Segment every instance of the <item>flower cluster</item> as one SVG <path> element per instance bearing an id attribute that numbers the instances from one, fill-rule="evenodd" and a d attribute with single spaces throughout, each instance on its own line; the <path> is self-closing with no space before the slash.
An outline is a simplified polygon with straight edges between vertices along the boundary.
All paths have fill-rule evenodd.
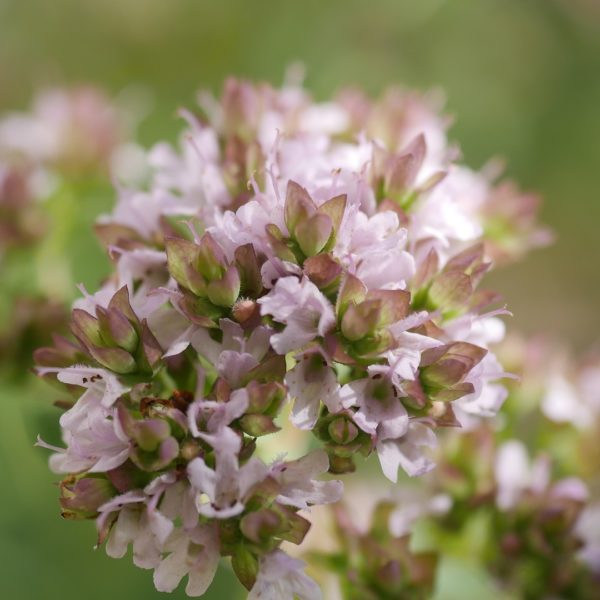
<path id="1" fill-rule="evenodd" d="M 79 173 L 108 169 L 112 155 L 125 138 L 128 127 L 125 113 L 100 90 L 90 86 L 47 89 L 38 94 L 29 112 L 5 114 L 0 121 L 0 156 L 7 157 L 13 162 L 24 162 L 51 171 Z"/>
<path id="2" fill-rule="evenodd" d="M 599 571 L 598 508 L 587 506 L 590 493 L 581 478 L 558 475 L 557 466 L 546 453 L 538 453 L 532 462 L 524 444 L 514 439 L 503 441 L 486 423 L 468 432 L 444 437 L 437 476 L 429 481 L 429 494 L 422 489 L 418 493 L 388 494 L 388 500 L 375 506 L 372 527 L 365 529 L 357 526 L 355 517 L 336 506 L 327 522 L 334 532 L 311 537 L 309 559 L 316 568 L 327 569 L 328 598 L 430 598 L 432 587 L 440 591 L 440 565 L 446 558 L 477 567 L 492 590 L 520 597 L 594 598 L 597 590 Z M 385 495 L 365 486 L 358 494 L 361 511 Z M 419 540 L 410 544 L 411 536 Z"/>
<path id="3" fill-rule="evenodd" d="M 386 496 L 395 508 L 386 516 L 387 522 L 379 529 L 397 537 L 410 534 L 418 539 L 417 547 L 424 552 L 435 550 L 441 559 L 442 567 L 429 575 L 441 584 L 445 560 L 477 569 L 480 578 L 499 593 L 529 597 L 595 598 L 600 574 L 600 535 L 599 524 L 597 438 L 600 425 L 597 400 L 599 364 L 597 354 L 589 352 L 584 359 L 574 360 L 572 354 L 540 337 L 526 341 L 513 335 L 496 349 L 505 367 L 519 374 L 519 381 L 508 384 L 509 395 L 502 413 L 487 422 L 471 422 L 469 431 L 447 431 L 442 435 L 437 453 L 439 467 L 417 487 L 391 490 L 378 489 L 373 483 L 353 491 L 352 499 L 362 511 Z M 332 553 L 325 535 L 312 535 L 309 542 L 317 566 L 325 556 L 333 561 L 329 572 L 333 597 L 352 598 L 352 590 L 345 589 L 346 584 L 355 574 L 341 568 L 360 539 L 367 534 L 370 544 L 377 544 L 380 534 L 345 527 L 345 532 L 350 538 Z M 415 598 L 428 590 L 424 585 L 414 591 Z M 358 565 L 367 554 L 355 558 Z"/>
<path id="4" fill-rule="evenodd" d="M 525 444 L 515 439 L 498 442 L 489 428 L 482 427 L 452 441 L 448 448 L 447 461 L 440 468 L 437 484 L 452 497 L 452 506 L 446 515 L 438 518 L 439 527 L 445 531 L 465 532 L 476 513 L 487 515 L 485 534 L 480 530 L 480 548 L 487 568 L 501 588 L 520 591 L 525 597 L 544 597 L 549 596 L 587 598 L 597 585 L 593 567 L 580 552 L 586 545 L 586 538 L 581 529 L 583 512 L 589 498 L 588 488 L 581 479 L 572 476 L 558 477 L 548 454 L 541 453 L 531 462 Z M 473 451 L 477 452 L 477 460 L 473 460 Z"/>
<path id="5" fill-rule="evenodd" d="M 92 185 L 101 188 L 103 175 L 108 178 L 109 165 L 121 152 L 128 128 L 126 112 L 98 89 L 88 86 L 48 89 L 38 93 L 29 112 L 0 114 L 0 274 L 7 283 L 5 291 L 12 304 L 12 311 L 0 325 L 0 359 L 4 365 L 14 365 L 16 373 L 22 372 L 22 364 L 29 365 L 33 348 L 51 341 L 49 330 L 64 331 L 68 320 L 68 310 L 59 301 L 62 293 L 55 288 L 44 284 L 43 278 L 52 279 L 52 270 L 63 271 L 64 260 L 43 257 L 45 246 L 61 247 L 58 238 L 52 238 L 56 231 L 66 231 L 69 225 L 55 223 L 60 219 L 58 207 L 75 188 L 74 184 L 81 183 L 89 190 L 89 179 L 93 180 Z M 24 262 L 34 264 L 40 273 L 33 277 L 22 274 Z"/>
<path id="6" fill-rule="evenodd" d="M 42 235 L 46 229 L 45 216 L 38 205 L 52 194 L 59 179 L 82 175 L 89 176 L 96 173 L 107 173 L 118 162 L 125 162 L 123 156 L 124 143 L 130 128 L 126 112 L 99 90 L 89 86 L 47 89 L 37 95 L 30 111 L 7 113 L 0 116 L 0 254 L 12 247 L 30 244 Z"/>
<path id="7" fill-rule="evenodd" d="M 397 508 L 395 502 L 381 501 L 373 508 L 370 525 L 363 529 L 358 526 L 349 509 L 343 506 L 336 506 L 333 510 L 334 531 L 331 536 L 336 540 L 334 550 L 327 552 L 317 548 L 310 555 L 310 560 L 328 572 L 331 582 L 328 589 L 328 598 L 346 598 L 350 600 L 376 600 L 382 598 L 429 598 L 433 590 L 438 563 L 438 554 L 433 551 L 416 552 L 410 548 L 411 536 L 406 532 L 395 533 L 392 523 Z"/>
<path id="8" fill-rule="evenodd" d="M 189 124 L 180 151 L 161 143 L 147 154 L 152 176 L 141 189 L 121 188 L 115 211 L 99 220 L 96 230 L 115 264 L 115 274 L 93 296 L 85 292 L 72 311 L 72 340 L 57 337 L 54 346 L 37 351 L 40 375 L 54 374 L 75 393 L 86 390 L 60 418 L 65 448 L 52 448 L 51 468 L 66 475 L 60 489 L 64 516 L 97 519 L 99 538 L 111 556 L 123 556 L 131 543 L 136 565 L 153 569 L 156 588 L 170 592 L 188 575 L 187 593 L 200 596 L 208 587 L 221 556 L 231 557 L 232 568 L 252 598 L 320 598 L 317 585 L 302 572 L 303 563 L 286 555 L 281 544 L 301 542 L 310 525 L 302 512 L 312 506 L 336 502 L 342 495 L 341 482 L 319 478 L 327 471 L 338 476 L 354 470 L 356 457 L 376 452 L 384 475 L 395 483 L 400 468 L 413 477 L 435 466 L 427 451 L 436 444 L 435 430 L 495 414 L 506 398 L 505 373 L 490 347 L 504 334 L 497 294 L 478 288 L 494 257 L 512 258 L 536 241 L 531 205 L 510 185 L 495 186 L 488 175 L 455 163 L 457 151 L 446 142 L 446 123 L 432 99 L 393 89 L 375 103 L 350 90 L 329 103 L 314 103 L 302 89 L 290 85 L 280 90 L 229 80 L 220 102 L 203 94 L 200 114 L 183 113 Z M 288 402 L 292 425 L 311 434 L 320 448 L 296 460 L 263 461 L 259 438 L 278 433 Z M 282 433 L 278 446 L 283 454 L 290 450 Z"/>

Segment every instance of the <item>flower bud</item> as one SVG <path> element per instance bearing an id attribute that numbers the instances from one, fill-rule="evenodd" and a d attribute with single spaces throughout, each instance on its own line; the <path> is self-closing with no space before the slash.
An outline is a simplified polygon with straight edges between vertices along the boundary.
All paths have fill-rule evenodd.
<path id="1" fill-rule="evenodd" d="M 276 535 L 280 530 L 285 529 L 285 524 L 281 515 L 273 510 L 265 508 L 248 514 L 243 517 L 240 522 L 240 528 L 244 536 L 256 544 L 261 544 L 267 541 Z"/>
<path id="2" fill-rule="evenodd" d="M 156 450 L 162 441 L 168 438 L 170 434 L 170 427 L 166 421 L 159 419 L 148 419 L 135 422 L 132 431 L 132 437 L 140 448 L 147 452 L 152 452 Z"/>
<path id="3" fill-rule="evenodd" d="M 342 457 L 332 453 L 329 453 L 329 468 L 328 472 L 335 475 L 340 475 L 349 473 L 353 473 L 356 469 L 356 466 L 352 457 Z"/>
<path id="4" fill-rule="evenodd" d="M 72 316 L 71 329 L 73 333 L 86 347 L 91 346 L 103 346 L 104 344 L 100 329 L 100 324 L 97 318 L 94 317 L 84 310 L 75 308 L 72 312 Z"/>
<path id="5" fill-rule="evenodd" d="M 167 256 L 167 264 L 169 272 L 178 284 L 197 295 L 203 294 L 206 286 L 204 278 L 198 271 L 197 266 L 199 260 L 200 250 L 198 245 L 181 238 L 174 237 L 165 239 L 165 245 Z"/>
<path id="6" fill-rule="evenodd" d="M 450 401 L 472 392 L 472 384 L 461 382 L 466 376 L 484 357 L 488 353 L 485 349 L 467 342 L 457 342 L 427 350 L 422 354 L 420 379 L 427 392 L 438 400 Z M 438 394 L 444 394 L 443 398 Z"/>
<path id="7" fill-rule="evenodd" d="M 235 264 L 236 264 L 240 277 L 241 284 L 240 288 L 242 295 L 254 298 L 259 296 L 263 287 L 259 264 L 253 244 L 246 244 L 235 249 Z"/>
<path id="8" fill-rule="evenodd" d="M 36 350 L 33 355 L 35 364 L 43 366 L 64 368 L 75 364 L 82 363 L 86 357 L 80 345 L 67 339 L 59 335 L 52 335 L 53 347 L 43 347 Z"/>
<path id="9" fill-rule="evenodd" d="M 244 544 L 238 544 L 233 553 L 231 563 L 234 571 L 239 580 L 246 589 L 250 590 L 254 585 L 258 572 L 259 565 L 256 557 Z"/>
<path id="10" fill-rule="evenodd" d="M 223 275 L 227 266 L 226 258 L 223 250 L 208 231 L 202 237 L 198 246 L 199 249 L 196 267 L 204 278 L 209 281 L 220 279 Z"/>
<path id="11" fill-rule="evenodd" d="M 302 543 L 312 524 L 306 519 L 298 514 L 290 507 L 284 506 L 276 503 L 273 508 L 282 515 L 286 528 L 278 533 L 278 537 L 284 540 L 298 545 Z"/>
<path id="12" fill-rule="evenodd" d="M 284 217 L 286 226 L 291 237 L 295 237 L 296 228 L 298 224 L 304 221 L 316 211 L 316 208 L 306 189 L 290 179 L 288 183 L 284 211 Z"/>
<path id="13" fill-rule="evenodd" d="M 341 331 L 345 338 L 351 341 L 357 341 L 373 333 L 380 317 L 381 303 L 377 300 L 365 301 L 359 304 L 350 304 L 342 319 L 341 326 Z"/>
<path id="14" fill-rule="evenodd" d="M 95 518 L 98 514 L 97 509 L 103 504 L 112 498 L 117 492 L 110 482 L 106 478 L 99 476 L 88 475 L 86 476 L 69 476 L 60 482 L 60 497 L 59 501 L 62 509 L 62 517 L 69 519 L 88 519 Z"/>
<path id="15" fill-rule="evenodd" d="M 329 424 L 328 431 L 332 440 L 338 444 L 342 444 L 343 445 L 352 442 L 357 437 L 359 432 L 357 427 L 348 419 L 344 417 L 338 417 Z"/>
<path id="16" fill-rule="evenodd" d="M 232 309 L 232 316 L 238 323 L 243 324 L 250 320 L 257 313 L 258 305 L 255 301 L 247 299 L 239 299 L 234 305 Z"/>
<path id="17" fill-rule="evenodd" d="M 316 213 L 311 217 L 298 223 L 295 232 L 295 237 L 304 255 L 308 257 L 315 256 L 324 248 L 333 232 L 333 226 L 331 220 L 327 215 Z"/>
<path id="18" fill-rule="evenodd" d="M 198 443 L 194 440 L 186 440 L 182 445 L 180 449 L 180 454 L 183 459 L 187 462 L 191 462 L 195 458 L 201 455 L 202 451 Z"/>
<path id="19" fill-rule="evenodd" d="M 139 339 L 135 328 L 127 318 L 121 313 L 114 309 L 110 309 L 104 313 L 105 319 L 100 319 L 102 326 L 105 326 L 110 337 L 120 347 L 129 352 L 134 352 L 137 347 Z"/>
<path id="20" fill-rule="evenodd" d="M 248 413 L 267 413 L 273 416 L 278 412 L 286 393 L 283 385 L 275 381 L 262 384 L 256 381 L 251 381 L 246 388 L 249 400 Z"/>
<path id="21" fill-rule="evenodd" d="M 297 263 L 298 261 L 296 256 L 293 251 L 289 248 L 285 242 L 283 233 L 280 230 L 275 224 L 269 224 L 265 226 L 265 231 L 269 239 L 269 242 L 274 253 L 281 260 L 293 263 Z"/>
<path id="22" fill-rule="evenodd" d="M 142 371 L 153 373 L 157 368 L 162 359 L 163 351 L 158 341 L 150 329 L 145 318 L 141 324 L 141 355 L 138 360 L 138 368 Z"/>
<path id="23" fill-rule="evenodd" d="M 347 194 L 342 194 L 328 200 L 320 206 L 318 207 L 317 212 L 320 214 L 327 215 L 331 221 L 333 230 L 333 234 L 330 239 L 330 242 L 326 247 L 326 251 L 331 250 L 330 246 L 334 246 L 331 242 L 335 242 L 335 238 L 342 222 L 346 207 L 347 201 Z"/>
<path id="24" fill-rule="evenodd" d="M 121 374 L 128 374 L 136 371 L 137 365 L 135 360 L 131 354 L 120 348 L 106 348 L 95 346 L 90 346 L 89 351 L 92 356 L 99 364 L 116 373 Z"/>
<path id="25" fill-rule="evenodd" d="M 144 471 L 158 471 L 165 468 L 179 456 L 179 445 L 176 439 L 172 437 L 166 437 L 154 451 L 145 451 L 141 448 L 137 447 L 132 449 L 129 456 L 134 464 Z"/>
<path id="26" fill-rule="evenodd" d="M 304 263 L 303 268 L 305 273 L 317 287 L 326 293 L 330 291 L 334 291 L 338 286 L 342 269 L 341 265 L 330 254 L 318 254 L 320 255 L 309 257 Z"/>
<path id="27" fill-rule="evenodd" d="M 346 311 L 351 304 L 357 304 L 361 302 L 366 298 L 367 292 L 366 286 L 356 277 L 348 273 L 344 279 L 337 298 L 336 305 L 336 311 L 338 318 L 342 319 Z"/>
<path id="28" fill-rule="evenodd" d="M 228 267 L 221 279 L 211 281 L 208 285 L 207 290 L 207 294 L 209 299 L 214 305 L 225 307 L 231 307 L 239 295 L 241 282 L 237 268 L 233 265 Z"/>
<path id="29" fill-rule="evenodd" d="M 273 417 L 263 414 L 247 414 L 239 419 L 239 425 L 243 432 L 252 437 L 258 437 L 279 431 L 281 429 L 273 423 Z"/>
<path id="30" fill-rule="evenodd" d="M 434 280 L 428 292 L 429 308 L 434 309 L 441 308 L 445 311 L 454 308 L 462 308 L 466 306 L 473 292 L 473 288 L 470 277 L 465 273 L 458 271 L 449 271 L 451 272 L 442 273 Z"/>

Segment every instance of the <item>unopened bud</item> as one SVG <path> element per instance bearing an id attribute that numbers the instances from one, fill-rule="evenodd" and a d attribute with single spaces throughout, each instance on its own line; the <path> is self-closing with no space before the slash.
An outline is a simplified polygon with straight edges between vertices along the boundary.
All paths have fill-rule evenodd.
<path id="1" fill-rule="evenodd" d="M 244 323 L 250 319 L 256 312 L 258 307 L 257 303 L 252 300 L 246 299 L 239 299 L 234 305 L 232 309 L 232 315 L 235 320 L 240 324 Z"/>
<path id="2" fill-rule="evenodd" d="M 245 537 L 258 544 L 267 541 L 281 530 L 285 528 L 285 524 L 281 515 L 270 509 L 264 508 L 258 511 L 250 513 L 243 517 L 240 523 L 240 528 Z"/>
<path id="3" fill-rule="evenodd" d="M 233 305 L 239 295 L 241 283 L 238 271 L 235 266 L 230 266 L 221 279 L 216 279 L 210 282 L 207 288 L 208 299 L 215 305 L 225 307 L 229 307 Z"/>
<path id="4" fill-rule="evenodd" d="M 234 571 L 239 580 L 246 589 L 250 590 L 254 585 L 258 572 L 258 561 L 255 555 L 248 550 L 245 544 L 239 544 L 234 550 L 231 563 Z"/>
<path id="5" fill-rule="evenodd" d="M 352 457 L 344 457 L 338 456 L 332 453 L 329 453 L 329 473 L 338 475 L 355 472 L 357 466 L 355 465 Z"/>
<path id="6" fill-rule="evenodd" d="M 305 220 L 299 222 L 296 227 L 295 234 L 296 239 L 304 255 L 309 257 L 317 255 L 326 245 L 333 231 L 333 226 L 330 218 L 326 215 L 317 213 Z"/>
<path id="7" fill-rule="evenodd" d="M 215 396 L 218 402 L 225 402 L 229 401 L 231 393 L 231 387 L 227 381 L 223 378 L 218 378 L 215 383 L 214 390 Z"/>
<path id="8" fill-rule="evenodd" d="M 192 440 L 188 440 L 182 444 L 180 450 L 180 454 L 183 459 L 187 462 L 189 462 L 201 454 L 201 449 L 199 445 L 196 441 Z"/>
<path id="9" fill-rule="evenodd" d="M 119 374 L 127 374 L 136 371 L 137 367 L 136 361 L 130 353 L 120 348 L 106 348 L 94 346 L 89 348 L 90 353 L 96 361 L 106 368 Z"/>
<path id="10" fill-rule="evenodd" d="M 239 421 L 241 429 L 248 435 L 252 437 L 258 437 L 278 431 L 280 428 L 274 424 L 272 417 L 262 414 L 246 414 Z"/>
<path id="11" fill-rule="evenodd" d="M 343 445 L 352 442 L 358 435 L 358 428 L 351 421 L 344 417 L 335 418 L 329 425 L 328 430 L 332 440 L 338 444 L 342 444 Z"/>
<path id="12" fill-rule="evenodd" d="M 104 477 L 88 476 L 80 477 L 74 476 L 70 476 L 60 482 L 60 497 L 59 501 L 62 509 L 62 517 L 70 519 L 89 519 L 97 516 L 97 509 L 113 497 L 116 493 L 116 491 L 110 482 Z"/>

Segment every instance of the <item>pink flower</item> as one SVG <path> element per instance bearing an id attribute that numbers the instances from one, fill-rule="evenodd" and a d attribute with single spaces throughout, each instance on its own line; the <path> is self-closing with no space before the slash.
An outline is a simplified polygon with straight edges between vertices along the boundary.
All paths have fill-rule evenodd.
<path id="1" fill-rule="evenodd" d="M 295 277 L 286 277 L 279 279 L 271 292 L 259 300 L 262 315 L 271 315 L 275 321 L 286 325 L 283 331 L 272 336 L 271 344 L 278 354 L 285 354 L 293 350 L 301 349 L 317 337 L 324 336 L 335 324 L 335 317 L 332 305 L 313 283 L 305 278 L 301 280 Z"/>
<path id="2" fill-rule="evenodd" d="M 248 596 L 248 600 L 287 600 L 296 597 L 302 600 L 319 600 L 323 597 L 320 590 L 315 582 L 303 573 L 304 562 L 292 558 L 280 550 L 275 550 L 261 559 L 258 576 L 254 585 Z"/>
<path id="3" fill-rule="evenodd" d="M 150 497 L 140 492 L 130 492 L 117 497 L 100 507 L 99 527 L 100 531 L 106 518 L 113 512 L 118 511 L 118 517 L 111 529 L 106 546 L 106 553 L 113 558 L 121 558 L 126 554 L 129 544 L 133 545 L 133 559 L 135 564 L 141 568 L 148 569 L 158 566 L 165 542 L 173 530 L 173 522 L 156 509 Z"/>
<path id="4" fill-rule="evenodd" d="M 413 256 L 404 249 L 407 238 L 407 233 L 405 229 L 401 228 L 396 213 L 389 211 L 384 211 L 369 218 L 362 212 L 355 213 L 350 245 L 347 254 L 342 257 L 343 261 L 348 263 L 352 273 L 356 275 L 369 289 L 405 289 L 415 272 L 415 265 Z"/>
<path id="5" fill-rule="evenodd" d="M 316 423 L 322 402 L 332 414 L 342 409 L 339 393 L 340 387 L 335 373 L 327 363 L 322 354 L 316 352 L 303 354 L 297 358 L 297 363 L 293 369 L 287 373 L 285 380 L 290 395 L 294 400 L 291 419 L 294 424 L 301 429 L 312 429 Z"/>
<path id="6" fill-rule="evenodd" d="M 218 566 L 220 555 L 218 532 L 215 525 L 198 525 L 191 530 L 175 529 L 165 542 L 163 549 L 165 556 L 156 567 L 154 573 L 154 583 L 158 591 L 165 592 L 172 592 L 178 585 L 183 577 L 188 576 L 188 582 L 185 589 L 187 596 L 196 597 L 204 594 L 212 582 Z"/>
<path id="7" fill-rule="evenodd" d="M 211 338 L 208 330 L 203 328 L 197 328 L 189 340 L 197 352 L 209 360 L 217 369 L 218 374 L 222 377 L 234 388 L 239 387 L 243 376 L 259 364 L 269 350 L 272 331 L 269 327 L 259 326 L 253 329 L 247 337 L 240 325 L 228 319 L 222 319 L 219 323 L 223 335 L 221 343 L 216 342 Z"/>
<path id="8" fill-rule="evenodd" d="M 343 486 L 340 481 L 317 481 L 316 477 L 326 472 L 329 467 L 329 461 L 325 452 L 321 450 L 316 450 L 297 460 L 289 462 L 275 462 L 270 468 L 270 473 L 281 485 L 277 499 L 281 503 L 301 509 L 305 509 L 312 505 L 328 504 L 337 502 L 342 496 Z"/>
<path id="9" fill-rule="evenodd" d="M 372 378 L 367 378 L 354 381 L 343 386 L 340 391 L 341 402 L 344 408 L 358 407 L 358 409 L 353 418 L 356 424 L 364 431 L 380 440 L 400 438 L 407 432 L 409 419 L 407 411 L 400 400 L 398 390 L 392 383 L 390 379 L 377 374 Z"/>
<path id="10" fill-rule="evenodd" d="M 498 449 L 494 468 L 497 484 L 497 492 L 496 501 L 500 509 L 505 511 L 513 508 L 527 491 L 539 494 L 547 493 L 551 496 L 558 498 L 567 498 L 583 503 L 589 495 L 585 485 L 580 479 L 573 477 L 563 479 L 550 486 L 551 480 L 551 470 L 550 457 L 543 455 L 538 456 L 534 461 L 530 461 L 526 448 L 523 443 L 518 440 L 509 440 L 501 445 Z"/>
<path id="11" fill-rule="evenodd" d="M 408 426 L 408 430 L 404 436 L 397 439 L 386 439 L 378 442 L 376 447 L 381 467 L 384 474 L 390 481 L 397 483 L 397 474 L 400 466 L 411 477 L 421 476 L 435 468 L 435 463 L 427 456 L 423 452 L 422 448 L 434 448 L 437 444 L 436 436 L 430 428 L 417 421 L 411 421 Z"/>
<path id="12" fill-rule="evenodd" d="M 48 89 L 38 95 L 30 112 L 10 114 L 0 122 L 0 152 L 19 154 L 33 161 L 59 167 L 64 170 L 71 171 L 107 168 L 111 156 L 125 135 L 125 116 L 105 95 L 102 91 L 91 87 L 79 87 L 71 89 Z"/>
<path id="13" fill-rule="evenodd" d="M 40 373 L 58 372 L 58 379 L 65 383 L 87 387 L 86 391 L 72 408 L 61 416 L 60 422 L 66 449 L 54 449 L 58 451 L 50 459 L 50 466 L 55 472 L 68 473 L 84 471 L 103 472 L 117 467 L 127 460 L 129 452 L 129 439 L 120 428 L 115 418 L 116 412 L 112 406 L 116 399 L 127 390 L 113 374 L 103 369 L 80 367 L 72 367 L 65 369 L 39 369 Z"/>
<path id="14" fill-rule="evenodd" d="M 216 464 L 215 469 L 209 468 L 203 458 L 196 458 L 189 463 L 187 471 L 190 482 L 197 492 L 196 505 L 199 514 L 209 518 L 225 519 L 235 516 L 243 512 L 248 495 L 254 486 L 265 478 L 268 471 L 266 465 L 256 458 L 252 458 L 240 467 L 237 455 L 240 449 L 240 440 L 236 434 L 228 428 L 223 428 L 214 435 L 203 435 L 202 437 L 214 445 L 216 457 Z"/>

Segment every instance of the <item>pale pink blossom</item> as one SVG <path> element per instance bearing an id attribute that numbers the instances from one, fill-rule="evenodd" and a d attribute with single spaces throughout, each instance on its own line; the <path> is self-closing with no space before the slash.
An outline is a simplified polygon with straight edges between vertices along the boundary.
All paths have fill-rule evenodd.
<path id="1" fill-rule="evenodd" d="M 220 557 L 218 533 L 215 525 L 199 525 L 189 530 L 175 529 L 165 542 L 163 548 L 164 557 L 156 567 L 154 573 L 154 583 L 158 591 L 165 592 L 172 592 L 184 577 L 189 577 L 185 590 L 187 595 L 193 597 L 202 596 L 207 590 L 212 582 L 217 569 Z"/>
<path id="2" fill-rule="evenodd" d="M 280 550 L 276 550 L 261 559 L 258 576 L 256 582 L 248 596 L 248 600 L 289 600 L 294 597 L 300 600 L 321 600 L 322 594 L 316 582 L 303 573 L 305 563 L 297 559 L 292 558 Z"/>
<path id="3" fill-rule="evenodd" d="M 435 463 L 423 452 L 423 448 L 436 448 L 437 440 L 433 431 L 425 425 L 416 421 L 410 421 L 405 435 L 397 439 L 386 439 L 378 442 L 376 447 L 379 460 L 384 475 L 391 481 L 395 483 L 398 479 L 398 471 L 400 467 L 411 477 L 421 476 L 435 468 Z"/>
<path id="4" fill-rule="evenodd" d="M 520 440 L 509 440 L 499 447 L 496 457 L 494 469 L 497 485 L 496 501 L 499 508 L 506 511 L 513 508 L 527 492 L 539 494 L 545 493 L 557 498 L 565 498 L 584 503 L 588 496 L 587 488 L 581 480 L 575 477 L 564 478 L 551 485 L 551 465 L 549 456 L 541 455 L 531 462 L 525 445 Z"/>
<path id="5" fill-rule="evenodd" d="M 337 377 L 321 353 L 305 353 L 297 358 L 297 364 L 286 374 L 285 381 L 290 395 L 294 400 L 291 416 L 292 423 L 301 429 L 312 429 L 316 423 L 322 402 L 331 414 L 340 411 L 342 407 L 339 395 L 340 386 L 337 381 Z"/>
<path id="6" fill-rule="evenodd" d="M 327 472 L 329 461 L 326 453 L 320 449 L 310 453 L 299 459 L 290 462 L 276 461 L 270 468 L 270 473 L 281 486 L 277 500 L 281 503 L 301 509 L 305 509 L 312 505 L 318 505 L 334 503 L 341 498 L 343 491 L 342 482 L 333 480 L 327 481 L 320 481 L 315 478 Z"/>
<path id="7" fill-rule="evenodd" d="M 274 334 L 271 338 L 271 344 L 276 351 L 281 354 L 300 349 L 319 336 L 324 336 L 335 325 L 335 318 L 332 305 L 311 281 L 305 278 L 300 280 L 295 277 L 285 277 L 279 280 L 271 292 L 259 300 L 262 315 L 271 315 L 275 321 L 287 325 L 281 333 Z"/>

